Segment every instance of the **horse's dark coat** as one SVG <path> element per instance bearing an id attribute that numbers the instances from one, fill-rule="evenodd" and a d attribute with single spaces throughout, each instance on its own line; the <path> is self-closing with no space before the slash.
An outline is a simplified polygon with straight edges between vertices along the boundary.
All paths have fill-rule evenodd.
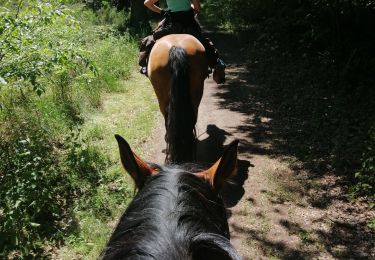
<path id="1" fill-rule="evenodd" d="M 191 173 L 186 171 L 184 167 L 177 167 L 171 166 L 162 168 L 158 175 L 148 177 L 143 187 L 138 193 L 121 218 L 106 247 L 102 253 L 102 259 L 160 259 L 164 260 L 173 259 L 241 259 L 229 242 L 229 232 L 225 209 L 222 200 L 210 185 Z"/>

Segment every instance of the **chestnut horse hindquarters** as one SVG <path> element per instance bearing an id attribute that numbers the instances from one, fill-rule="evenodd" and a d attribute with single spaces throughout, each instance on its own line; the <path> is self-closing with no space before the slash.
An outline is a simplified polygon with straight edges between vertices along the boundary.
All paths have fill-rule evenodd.
<path id="1" fill-rule="evenodd" d="M 188 109 L 192 110 L 193 118 L 192 133 L 197 119 L 198 109 L 203 93 L 204 85 L 204 81 L 208 74 L 208 65 L 204 47 L 195 37 L 185 34 L 173 34 L 164 37 L 157 41 L 150 54 L 148 66 L 148 76 L 154 88 L 159 103 L 159 107 L 166 121 L 167 135 L 176 133 L 168 133 L 167 120 L 168 122 L 168 109 L 170 105 L 171 97 L 171 88 L 172 84 L 178 84 L 177 88 L 179 92 L 184 91 L 190 96 L 190 108 L 185 106 L 185 111 L 174 111 L 181 114 L 175 116 L 178 118 L 183 119 L 186 114 L 190 114 Z M 186 76 L 188 80 L 181 80 L 181 77 L 184 77 L 182 73 L 176 71 L 180 68 L 176 65 L 172 68 L 171 64 L 180 64 L 176 61 L 170 60 L 179 58 L 183 59 L 183 55 L 172 55 L 172 53 L 178 51 L 179 49 L 183 50 L 187 58 L 188 71 Z M 177 160 L 173 160 L 175 154 L 170 154 L 172 159 L 168 161 L 168 147 L 174 143 L 169 143 L 167 138 L 167 161 L 176 162 L 183 162 L 190 161 L 194 158 L 176 155 Z M 175 120 L 170 124 L 178 123 L 179 120 Z M 176 146 L 182 149 L 180 143 Z M 192 141 L 196 142 L 194 137 Z M 190 138 L 186 137 L 187 141 Z M 190 151 L 193 153 L 196 151 Z"/>
<path id="2" fill-rule="evenodd" d="M 196 114 L 197 115 L 199 105 L 203 94 L 204 82 L 208 75 L 208 64 L 205 55 L 205 50 L 202 44 L 193 36 L 186 34 L 171 34 L 173 35 L 168 35 L 158 40 L 151 51 L 148 66 L 148 76 L 153 86 L 158 99 L 160 110 L 165 118 L 166 108 L 168 104 L 168 99 L 171 75 L 169 63 L 169 51 L 173 46 L 185 49 L 189 58 L 190 66 L 190 91 L 192 99 L 192 103 Z"/>

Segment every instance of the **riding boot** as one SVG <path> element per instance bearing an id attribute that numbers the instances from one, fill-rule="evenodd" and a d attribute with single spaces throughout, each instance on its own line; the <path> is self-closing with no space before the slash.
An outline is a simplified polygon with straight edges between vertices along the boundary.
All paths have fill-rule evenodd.
<path id="1" fill-rule="evenodd" d="M 214 81 L 218 84 L 221 84 L 225 82 L 225 70 L 226 66 L 222 59 L 219 58 L 219 54 L 217 49 L 215 47 L 210 39 L 201 37 L 203 38 L 199 39 L 202 43 L 204 46 L 206 50 L 206 54 L 208 62 L 209 67 L 214 70 L 213 71 L 213 77 Z"/>
<path id="2" fill-rule="evenodd" d="M 214 68 L 213 77 L 214 81 L 218 84 L 226 83 L 225 82 L 225 70 L 226 66 L 224 62 L 219 57 L 217 60 L 217 63 Z"/>
<path id="3" fill-rule="evenodd" d="M 139 59 L 140 73 L 146 75 L 147 75 L 147 61 L 148 55 L 146 51 L 142 51 L 142 53 L 141 51 L 139 55 Z"/>
<path id="4" fill-rule="evenodd" d="M 141 41 L 140 45 L 139 60 L 138 62 L 140 67 L 140 73 L 146 75 L 147 77 L 147 68 L 148 58 L 152 48 L 155 43 L 155 41 L 152 35 L 146 37 Z"/>

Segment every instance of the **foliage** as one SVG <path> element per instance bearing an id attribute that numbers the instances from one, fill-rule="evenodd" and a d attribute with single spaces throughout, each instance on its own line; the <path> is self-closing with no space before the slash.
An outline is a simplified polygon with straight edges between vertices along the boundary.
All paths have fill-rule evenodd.
<path id="1" fill-rule="evenodd" d="M 92 12 L 88 12 L 87 10 L 80 14 L 76 13 L 83 18 L 82 14 L 88 21 L 84 19 L 80 19 L 84 23 L 97 25 L 102 26 L 109 26 L 113 28 L 123 30 L 124 24 L 128 21 L 129 17 L 129 13 L 125 12 L 119 11 L 114 8 L 106 1 L 98 1 L 100 8 L 92 8 L 96 11 Z M 86 1 L 85 4 L 89 7 L 91 6 L 89 2 Z"/>
<path id="2" fill-rule="evenodd" d="M 372 228 L 370 229 L 375 229 L 375 219 L 374 217 L 368 225 L 368 227 Z"/>
<path id="3" fill-rule="evenodd" d="M 1 144 L 2 152 L 0 158 L 5 163 L 0 166 L 1 178 L 1 189 L 0 193 L 2 210 L 1 218 L 0 246 L 6 257 L 7 252 L 14 257 L 29 256 L 42 253 L 41 249 L 47 241 L 60 241 L 70 226 L 65 224 L 63 220 L 68 217 L 72 201 L 75 196 L 81 196 L 85 194 L 83 186 L 89 190 L 99 184 L 101 171 L 105 165 L 105 159 L 85 142 L 79 141 L 74 132 L 63 141 L 70 146 L 65 149 L 68 155 L 65 159 L 51 142 L 49 134 L 36 123 L 35 115 L 30 117 L 28 122 L 12 122 L 11 130 L 2 132 L 1 136 L 4 140 Z M 5 142 L 4 132 L 8 135 L 12 131 L 12 135 Z M 27 131 L 34 130 L 32 135 Z"/>
<path id="4" fill-rule="evenodd" d="M 120 83 L 117 79 L 121 78 L 124 79 L 129 79 L 131 69 L 133 69 L 136 62 L 137 45 L 134 40 L 126 36 L 120 37 L 116 37 L 112 35 L 107 37 L 105 41 L 100 41 L 96 43 L 96 48 L 101 51 L 98 51 L 89 55 L 90 59 L 94 61 L 97 66 L 100 77 L 100 83 L 102 87 L 112 91 L 117 91 L 123 89 Z M 132 55 L 124 55 L 127 53 L 132 53 Z M 126 50 L 126 53 L 123 51 Z"/>
<path id="5" fill-rule="evenodd" d="M 54 168 L 53 157 L 48 154 L 52 153 L 50 144 L 40 141 L 47 141 L 43 130 L 38 130 L 31 138 L 26 136 L 13 139 L 12 136 L 5 142 L 4 130 L 1 135 L 2 139 L 1 148 L 2 152 L 0 156 L 2 162 L 0 171 L 1 173 L 1 206 L 2 210 L 1 215 L 1 241 L 0 246 L 3 252 L 17 248 L 21 248 L 20 253 L 23 254 L 29 249 L 38 247 L 39 232 L 43 233 L 46 227 L 54 228 L 53 222 L 56 216 L 55 214 L 62 215 L 60 201 L 51 200 L 58 192 L 56 185 L 51 186 L 51 183 L 59 182 L 58 175 Z M 41 226 L 40 221 L 41 218 L 46 225 Z M 6 134 L 10 134 L 8 130 Z"/>
<path id="6" fill-rule="evenodd" d="M 112 14 L 98 21 L 96 14 L 84 9 L 79 5 L 63 4 L 71 1 L 21 1 L 16 2 L 8 1 L 1 6 L 0 35 L 0 162 L 0 258 L 29 258 L 46 256 L 45 247 L 63 243 L 68 235 L 77 232 L 76 220 L 79 210 L 93 210 L 95 217 L 107 218 L 111 216 L 102 192 L 104 186 L 114 180 L 103 175 L 109 164 L 108 159 L 101 150 L 82 134 L 78 127 L 84 122 L 86 114 L 100 105 L 100 97 L 103 92 L 113 90 L 122 91 L 119 81 L 129 78 L 136 57 L 134 41 L 128 35 L 121 35 L 116 31 L 119 21 L 126 18 L 109 9 L 100 14 Z M 131 195 L 125 190 L 114 195 L 119 200 Z"/>
<path id="7" fill-rule="evenodd" d="M 60 5 L 40 2 L 24 6 L 21 0 L 16 12 L 11 8 L 3 7 L 1 14 L 3 18 L 0 21 L 0 59 L 1 63 L 0 70 L 0 76 L 3 82 L 7 82 L 17 88 L 27 87 L 28 83 L 32 86 L 34 91 L 40 96 L 45 90 L 42 83 L 47 77 L 53 73 L 63 69 L 75 70 L 81 63 L 85 66 L 89 66 L 88 61 L 81 50 L 68 41 L 67 35 L 75 34 L 78 30 L 78 26 L 76 22 L 68 13 L 67 9 Z M 60 26 L 63 21 L 65 26 Z"/>
<path id="8" fill-rule="evenodd" d="M 94 10 L 100 10 L 108 6 L 115 7 L 117 11 L 124 10 L 128 11 L 130 6 L 130 0 L 80 0 L 83 2 L 89 7 L 93 9 Z"/>
<path id="9" fill-rule="evenodd" d="M 82 2 L 88 7 L 92 9 L 96 13 L 99 20 L 106 19 L 120 18 L 125 15 L 127 19 L 118 20 L 115 22 L 119 31 L 123 32 L 127 32 L 134 36 L 138 38 L 142 38 L 151 33 L 152 29 L 149 23 L 150 18 L 153 19 L 160 19 L 159 15 L 156 14 L 146 8 L 145 7 L 143 1 L 133 0 L 75 0 L 78 2 Z"/>
<path id="10" fill-rule="evenodd" d="M 355 191 L 359 194 L 372 194 L 372 199 L 375 203 L 375 127 L 369 131 L 369 137 L 365 145 L 365 150 L 362 156 L 362 161 L 360 170 L 355 174 L 358 182 L 355 187 Z M 372 226 L 373 228 L 374 226 L 375 221 L 373 221 Z"/>

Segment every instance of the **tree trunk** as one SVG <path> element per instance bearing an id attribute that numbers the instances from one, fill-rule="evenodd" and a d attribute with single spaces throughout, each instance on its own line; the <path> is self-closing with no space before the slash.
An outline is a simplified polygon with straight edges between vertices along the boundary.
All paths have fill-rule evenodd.
<path id="1" fill-rule="evenodd" d="M 151 28 L 149 24 L 149 19 L 147 9 L 144 5 L 143 0 L 130 0 L 131 4 L 130 24 L 130 26 L 138 28 L 143 28 L 147 30 L 151 30 Z"/>

